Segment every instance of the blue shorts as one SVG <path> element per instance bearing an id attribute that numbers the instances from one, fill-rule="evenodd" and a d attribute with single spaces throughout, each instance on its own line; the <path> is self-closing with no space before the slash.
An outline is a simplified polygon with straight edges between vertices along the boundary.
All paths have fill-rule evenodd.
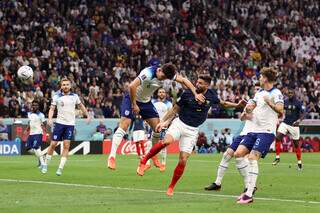
<path id="1" fill-rule="evenodd" d="M 74 135 L 74 125 L 67 125 L 56 123 L 54 125 L 52 137 L 52 140 L 55 141 L 72 140 Z"/>
<path id="2" fill-rule="evenodd" d="M 27 138 L 26 148 L 29 149 L 37 149 L 41 146 L 42 140 L 42 134 L 37 134 L 33 135 L 29 135 L 28 140 Z"/>
<path id="3" fill-rule="evenodd" d="M 240 135 L 235 138 L 234 139 L 232 143 L 229 148 L 230 148 L 235 152 L 237 149 L 242 140 L 244 139 L 245 135 Z"/>
<path id="4" fill-rule="evenodd" d="M 261 157 L 264 158 L 267 154 L 269 150 L 271 145 L 273 142 L 275 138 L 275 135 L 271 133 L 248 133 L 244 138 L 244 139 L 240 144 L 245 146 L 247 147 L 249 151 L 254 150 L 258 151 L 261 153 Z"/>
<path id="5" fill-rule="evenodd" d="M 140 109 L 140 114 L 143 120 L 153 118 L 159 118 L 158 112 L 154 106 L 151 101 L 150 101 L 146 103 L 138 102 L 137 100 L 137 104 Z M 129 94 L 126 94 L 124 97 L 120 109 L 121 107 L 121 117 L 124 117 L 134 120 L 134 115 L 132 111 L 131 102 Z"/>

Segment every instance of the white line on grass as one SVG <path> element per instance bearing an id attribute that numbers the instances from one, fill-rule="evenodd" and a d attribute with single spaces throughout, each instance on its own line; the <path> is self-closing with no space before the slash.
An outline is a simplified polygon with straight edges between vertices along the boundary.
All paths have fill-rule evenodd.
<path id="1" fill-rule="evenodd" d="M 121 190 L 132 191 L 149 192 L 164 193 L 166 192 L 161 190 L 145 189 L 137 188 L 115 187 L 111 186 L 83 184 L 67 183 L 56 182 L 42 181 L 29 180 L 7 179 L 0 179 L 1 182 L 12 182 L 21 183 L 42 184 L 50 185 L 69 186 L 74 187 L 89 188 L 106 189 Z M 272 201 L 283 202 L 295 203 L 312 204 L 320 204 L 320 202 L 318 201 L 295 200 L 288 199 L 268 198 L 259 197 L 255 197 L 256 200 Z M 175 192 L 175 194 L 190 195 L 203 196 L 207 196 L 225 198 L 237 198 L 237 196 L 231 195 L 223 195 L 203 193 L 183 192 Z"/>

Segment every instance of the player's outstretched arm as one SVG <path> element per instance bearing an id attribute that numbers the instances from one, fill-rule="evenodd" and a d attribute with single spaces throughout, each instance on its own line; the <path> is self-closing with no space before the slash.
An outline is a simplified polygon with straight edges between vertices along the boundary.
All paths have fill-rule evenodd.
<path id="1" fill-rule="evenodd" d="M 129 90 L 130 98 L 132 106 L 132 109 L 135 114 L 138 114 L 140 110 L 136 102 L 136 96 L 137 88 L 141 83 L 140 79 L 138 78 L 137 78 L 132 82 L 131 82 L 129 86 Z"/>
<path id="2" fill-rule="evenodd" d="M 220 100 L 220 105 L 224 108 L 241 108 L 245 106 L 247 102 L 244 100 L 239 101 L 241 102 L 235 103 L 234 103 L 227 101 Z"/>
<path id="3" fill-rule="evenodd" d="M 178 114 L 180 110 L 180 107 L 176 104 L 170 109 L 169 109 L 162 119 L 160 123 L 157 125 L 156 130 L 160 132 L 162 128 L 167 127 L 168 127 L 174 118 L 175 118 L 176 114 Z"/>
<path id="4" fill-rule="evenodd" d="M 91 117 L 90 117 L 88 112 L 86 108 L 83 103 L 80 103 L 79 106 L 80 109 L 86 117 L 87 118 L 87 122 L 88 124 L 91 120 Z"/>
<path id="5" fill-rule="evenodd" d="M 203 94 L 199 94 L 196 92 L 196 88 L 194 86 L 188 79 L 181 76 L 182 75 L 177 75 L 175 79 L 177 82 L 182 84 L 192 91 L 193 95 L 195 96 L 196 100 L 202 102 L 200 103 L 204 103 L 205 102 L 205 98 Z"/>

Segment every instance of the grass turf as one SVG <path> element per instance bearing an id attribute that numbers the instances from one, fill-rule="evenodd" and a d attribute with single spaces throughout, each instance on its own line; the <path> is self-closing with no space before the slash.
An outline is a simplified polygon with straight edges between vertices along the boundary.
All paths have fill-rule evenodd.
<path id="1" fill-rule="evenodd" d="M 92 212 L 159 212 L 163 213 L 176 212 L 245 212 L 320 212 L 320 153 L 303 154 L 304 170 L 297 172 L 295 154 L 281 154 L 281 163 L 276 166 L 270 165 L 275 154 L 269 154 L 266 159 L 260 161 L 259 167 L 260 173 L 258 180 L 258 189 L 255 200 L 252 205 L 241 206 L 236 204 L 235 199 L 243 189 L 243 182 L 232 160 L 226 173 L 220 192 L 207 192 L 202 189 L 214 180 L 217 167 L 222 155 L 194 155 L 190 158 L 183 176 L 175 188 L 175 195 L 171 198 L 166 196 L 165 191 L 170 182 L 173 171 L 178 159 L 178 155 L 168 155 L 167 170 L 162 174 L 154 167 L 146 172 L 144 177 L 136 176 L 137 156 L 117 156 L 117 171 L 108 170 L 105 163 L 106 157 L 102 155 L 76 156 L 70 156 L 61 177 L 54 175 L 59 162 L 59 157 L 55 156 L 50 164 L 48 173 L 44 176 L 36 167 L 36 161 L 34 156 L 0 157 L 0 212 Z"/>

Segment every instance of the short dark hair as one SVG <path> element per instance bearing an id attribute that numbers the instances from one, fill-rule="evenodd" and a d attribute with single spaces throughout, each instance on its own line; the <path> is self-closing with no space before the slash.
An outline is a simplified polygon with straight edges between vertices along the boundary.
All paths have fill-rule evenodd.
<path id="1" fill-rule="evenodd" d="M 173 79 L 176 74 L 177 70 L 176 66 L 171 63 L 167 63 L 165 64 L 161 67 L 162 71 L 168 80 L 169 79 Z"/>
<path id="2" fill-rule="evenodd" d="M 255 83 L 254 86 L 256 87 L 260 87 L 260 82 L 259 81 Z"/>
<path id="3" fill-rule="evenodd" d="M 198 78 L 203 80 L 210 85 L 212 80 L 212 77 L 209 75 L 199 75 Z"/>
<path id="4" fill-rule="evenodd" d="M 261 70 L 260 74 L 264 76 L 268 79 L 269 82 L 275 82 L 277 78 L 278 73 L 276 69 L 272 67 L 265 67 Z"/>

